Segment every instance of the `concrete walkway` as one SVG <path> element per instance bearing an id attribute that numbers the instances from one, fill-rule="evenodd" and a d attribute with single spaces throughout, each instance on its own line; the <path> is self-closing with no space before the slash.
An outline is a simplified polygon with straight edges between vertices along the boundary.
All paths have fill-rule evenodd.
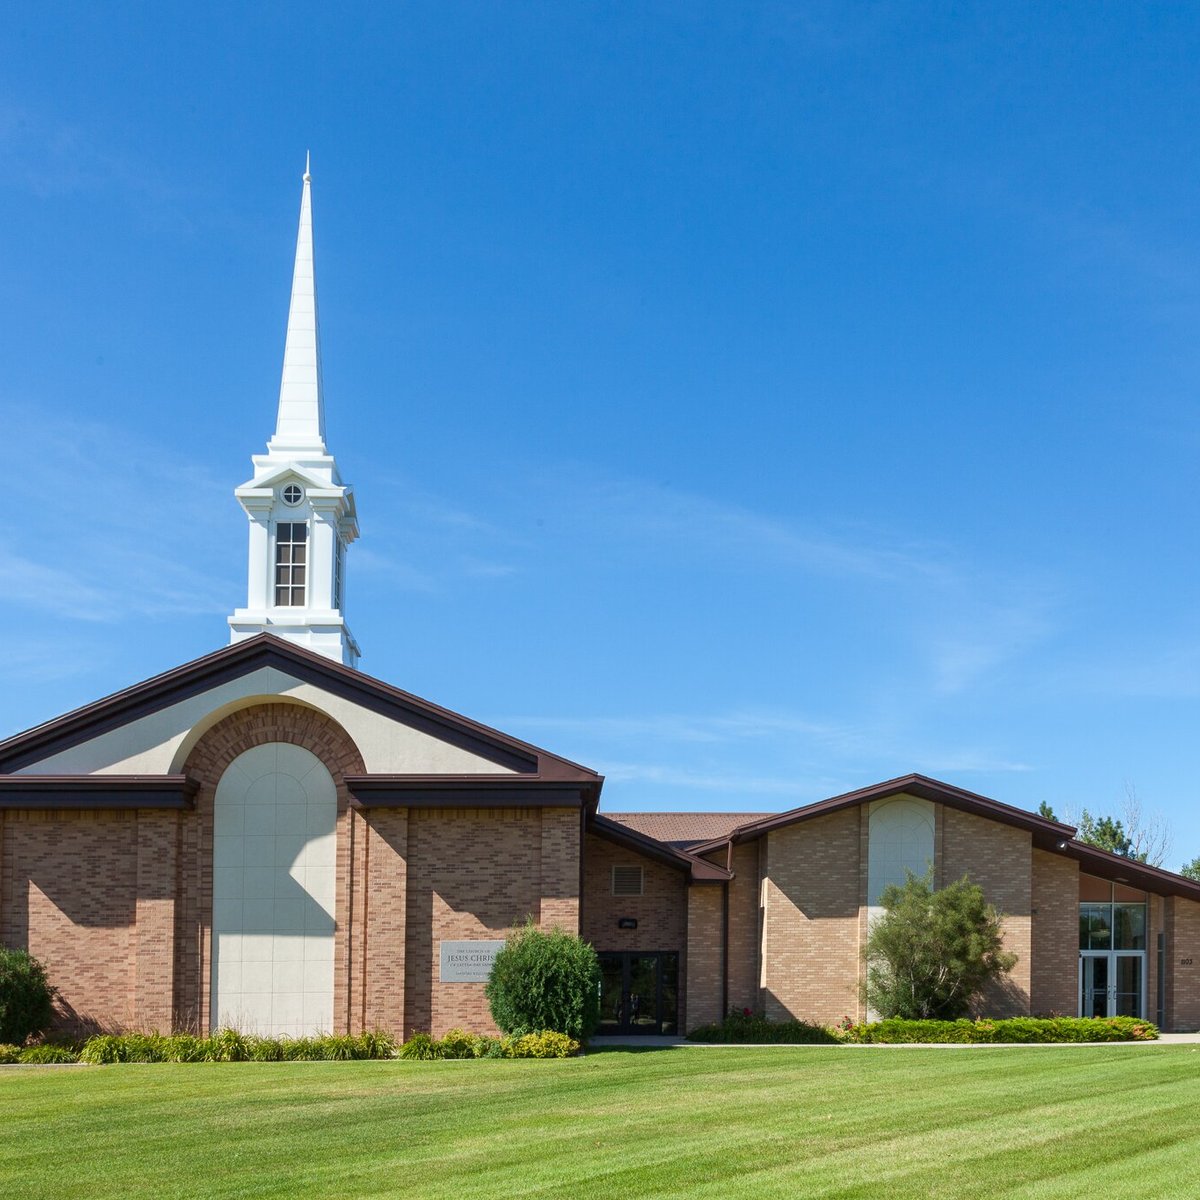
<path id="1" fill-rule="evenodd" d="M 1200 1032 L 1194 1033 L 1162 1033 L 1156 1041 L 1103 1042 L 1091 1043 L 907 1043 L 885 1044 L 834 1043 L 800 1044 L 807 1048 L 829 1048 L 871 1049 L 894 1048 L 914 1049 L 935 1047 L 949 1049 L 984 1049 L 1003 1046 L 1037 1048 L 1051 1046 L 1148 1046 L 1170 1044 L 1190 1044 L 1200 1049 Z M 708 1043 L 692 1042 L 676 1037 L 651 1035 L 631 1035 L 627 1036 L 601 1036 L 590 1039 L 589 1046 L 595 1048 L 659 1049 L 682 1048 L 768 1048 L 791 1049 L 799 1045 L 790 1043 Z"/>

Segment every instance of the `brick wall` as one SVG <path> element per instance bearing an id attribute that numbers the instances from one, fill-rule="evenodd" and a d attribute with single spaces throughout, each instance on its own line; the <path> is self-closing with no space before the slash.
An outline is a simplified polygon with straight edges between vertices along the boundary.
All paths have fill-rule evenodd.
<path id="1" fill-rule="evenodd" d="M 754 841 L 734 846 L 732 861 L 734 878 L 728 885 L 727 1003 L 729 1008 L 758 1010 L 760 1002 L 759 980 L 760 914 L 759 852 L 761 841 Z"/>
<path id="2" fill-rule="evenodd" d="M 701 1025 L 719 1021 L 722 1016 L 722 974 L 724 967 L 722 955 L 722 937 L 724 906 L 724 887 L 719 884 L 698 884 L 689 887 L 687 893 L 687 945 L 685 979 L 685 995 L 681 1003 L 683 1012 L 683 1029 L 689 1030 Z"/>
<path id="3" fill-rule="evenodd" d="M 577 881 L 579 868 L 578 813 L 572 810 L 566 822 L 560 809 L 414 809 L 409 811 L 404 1033 L 427 1030 L 439 1036 L 454 1025 L 478 1032 L 495 1032 L 482 984 L 440 982 L 439 941 L 501 939 L 529 917 L 542 924 L 564 924 L 577 909 L 562 893 L 572 874 Z M 550 897 L 543 917 L 543 871 L 548 876 Z M 372 965 L 377 960 L 373 947 L 369 952 Z"/>
<path id="4" fill-rule="evenodd" d="M 1019 957 L 1008 979 L 992 987 L 979 1002 L 979 1012 L 994 1016 L 1017 1015 L 1030 1012 L 1031 944 L 1032 842 L 1029 832 L 942 805 L 940 854 L 941 884 L 948 884 L 966 875 L 982 888 L 987 899 L 1003 913 L 1004 945 Z"/>
<path id="5" fill-rule="evenodd" d="M 1200 1031 L 1200 903 L 1179 897 L 1168 897 L 1165 901 L 1166 958 L 1165 965 L 1166 1020 L 1167 1028 L 1177 1031 Z"/>
<path id="6" fill-rule="evenodd" d="M 1079 920 L 1079 870 L 1077 861 L 1050 852 L 1033 849 L 1031 870 L 1030 1011 L 1036 1015 L 1056 1014 L 1074 1016 L 1078 1010 Z"/>
<path id="7" fill-rule="evenodd" d="M 860 966 L 860 806 L 773 831 L 765 836 L 765 865 L 762 966 L 766 1014 L 774 1020 L 793 1017 L 830 1024 L 858 1011 Z"/>
<path id="8" fill-rule="evenodd" d="M 59 1024 L 66 1029 L 126 1028 L 135 1024 L 137 941 L 134 935 L 139 861 L 138 815 L 133 812 L 9 812 L 3 814 L 0 910 L 0 944 L 26 949 L 45 964 L 51 983 L 59 989 Z"/>
<path id="9" fill-rule="evenodd" d="M 599 951 L 684 951 L 687 938 L 687 883 L 685 873 L 590 834 L 585 838 L 584 893 L 584 921 L 582 936 Z M 613 865 L 640 865 L 643 869 L 643 895 L 638 897 L 613 897 L 611 885 L 611 872 Z M 638 923 L 636 930 L 619 930 L 616 925 L 620 917 L 634 917 Z"/>

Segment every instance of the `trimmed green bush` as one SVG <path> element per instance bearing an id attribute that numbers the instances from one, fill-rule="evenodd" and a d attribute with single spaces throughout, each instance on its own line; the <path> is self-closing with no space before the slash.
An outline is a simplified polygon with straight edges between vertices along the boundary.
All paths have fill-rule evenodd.
<path id="1" fill-rule="evenodd" d="M 10 1044 L 0 1044 L 0 1065 L 16 1063 L 20 1061 L 21 1047 Z"/>
<path id="2" fill-rule="evenodd" d="M 502 1047 L 503 1056 L 507 1058 L 565 1058 L 573 1056 L 579 1052 L 580 1046 L 579 1041 L 563 1033 L 551 1030 L 537 1032 L 503 1040 Z"/>
<path id="3" fill-rule="evenodd" d="M 744 1010 L 728 1014 L 722 1022 L 698 1027 L 688 1033 L 687 1040 L 705 1043 L 784 1044 L 832 1044 L 840 1040 L 834 1033 L 825 1027 L 800 1020 L 772 1021 L 760 1015 Z"/>
<path id="4" fill-rule="evenodd" d="M 467 1059 L 477 1057 L 475 1050 L 477 1038 L 460 1028 L 451 1028 L 440 1040 L 441 1057 L 448 1059 Z"/>
<path id="5" fill-rule="evenodd" d="M 52 1022 L 54 989 L 50 986 L 43 965 L 25 951 L 0 947 L 0 1043 L 22 1045 L 31 1037 L 44 1032 Z"/>
<path id="6" fill-rule="evenodd" d="M 449 1030 L 440 1041 L 425 1033 L 417 1033 L 399 1048 L 399 1057 L 410 1060 L 425 1061 L 451 1059 L 516 1058 L 565 1058 L 578 1054 L 581 1043 L 567 1035 L 553 1031 L 540 1031 L 519 1036 L 497 1038 L 470 1034 L 458 1028 Z"/>
<path id="7" fill-rule="evenodd" d="M 45 1043 L 28 1047 L 20 1051 L 18 1062 L 25 1064 L 38 1065 L 68 1063 L 77 1063 L 79 1059 L 78 1055 L 68 1046 L 50 1043 Z"/>
<path id="8" fill-rule="evenodd" d="M 544 932 L 531 921 L 510 935 L 493 964 L 485 990 L 493 1019 L 502 1031 L 513 1037 L 552 1029 L 583 1041 L 598 1026 L 600 974 L 597 956 L 591 945 L 557 927 Z"/>
<path id="9" fill-rule="evenodd" d="M 79 1051 L 79 1061 L 95 1064 L 114 1063 L 284 1061 L 343 1061 L 394 1057 L 396 1043 L 389 1035 L 374 1032 L 357 1035 L 334 1035 L 306 1038 L 274 1038 L 245 1035 L 236 1030 L 224 1029 L 206 1038 L 184 1033 L 167 1036 L 151 1034 L 99 1035 L 88 1039 Z"/>
<path id="10" fill-rule="evenodd" d="M 410 1060 L 434 1060 L 443 1058 L 440 1042 L 432 1038 L 431 1034 L 423 1033 L 416 1033 L 399 1048 L 399 1057 Z"/>
<path id="11" fill-rule="evenodd" d="M 1073 1043 L 1143 1041 L 1156 1040 L 1160 1032 L 1152 1023 L 1132 1017 L 1097 1018 L 1047 1018 L 1020 1017 L 1016 1018 L 944 1021 L 891 1019 L 867 1024 L 851 1025 L 843 1034 L 848 1042 L 880 1044 L 927 1043 L 985 1044 L 992 1043 Z"/>

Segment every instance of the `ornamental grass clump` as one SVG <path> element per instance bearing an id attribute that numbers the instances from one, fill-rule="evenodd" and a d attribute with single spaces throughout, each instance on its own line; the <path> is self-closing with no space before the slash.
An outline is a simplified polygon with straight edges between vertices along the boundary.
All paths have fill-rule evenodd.
<path id="1" fill-rule="evenodd" d="M 886 911 L 872 923 L 866 947 L 867 968 L 865 989 L 868 1007 L 882 1018 L 953 1020 L 967 1015 L 974 1001 L 988 985 L 1000 980 L 1012 969 L 1017 957 L 1003 948 L 1001 916 L 984 896 L 982 889 L 965 877 L 943 888 L 934 890 L 931 874 L 919 878 L 908 872 L 905 884 L 886 886 L 879 899 Z"/>
<path id="2" fill-rule="evenodd" d="M 599 1022 L 600 971 L 597 956 L 591 945 L 557 927 L 544 931 L 529 920 L 524 927 L 511 934 L 495 959 L 485 989 L 493 1019 L 505 1034 L 517 1036 L 551 1030 L 580 1041 L 592 1034 Z"/>

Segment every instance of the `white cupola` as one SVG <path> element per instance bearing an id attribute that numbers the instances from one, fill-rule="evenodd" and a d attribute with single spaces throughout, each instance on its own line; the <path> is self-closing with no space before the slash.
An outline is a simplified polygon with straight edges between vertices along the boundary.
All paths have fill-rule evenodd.
<path id="1" fill-rule="evenodd" d="M 326 449 L 313 248 L 309 163 L 306 159 L 291 298 L 276 427 L 265 454 L 252 456 L 254 476 L 234 493 L 249 518 L 248 602 L 229 618 L 232 643 L 268 631 L 351 666 L 356 666 L 360 651 L 344 620 L 346 547 L 359 536 L 352 489 L 342 483 L 335 461 Z"/>

